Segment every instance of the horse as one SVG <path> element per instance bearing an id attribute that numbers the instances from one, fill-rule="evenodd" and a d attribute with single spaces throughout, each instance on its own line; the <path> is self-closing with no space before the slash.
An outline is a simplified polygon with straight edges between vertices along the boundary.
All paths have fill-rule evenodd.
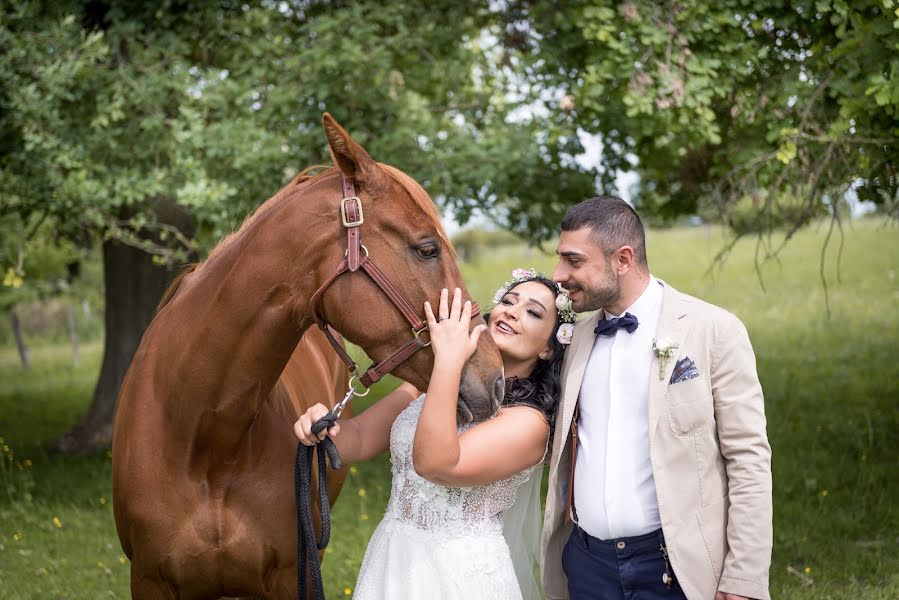
<path id="1" fill-rule="evenodd" d="M 173 283 L 144 335 L 123 382 L 118 401 L 112 449 L 114 519 L 122 548 L 131 562 L 131 590 L 133 599 L 246 597 L 297 598 L 296 523 L 293 466 L 297 443 L 291 426 L 301 412 L 316 402 L 334 406 L 346 374 L 327 338 L 341 351 L 342 343 L 329 332 L 331 327 L 397 376 L 425 390 L 434 361 L 431 350 L 403 354 L 399 362 L 392 350 L 409 337 L 410 306 L 420 313 L 426 299 L 436 306 L 441 288 L 463 288 L 463 298 L 470 298 L 454 260 L 455 256 L 432 200 L 420 185 L 400 170 L 376 161 L 326 112 L 322 124 L 334 166 L 313 176 L 298 176 L 262 205 L 200 263 Z M 503 396 L 501 356 L 489 336 L 481 336 L 475 353 L 465 367 L 460 387 L 459 414 L 481 420 L 496 411 Z M 376 260 L 383 284 L 358 267 Z M 345 473 L 337 473 L 328 490 L 333 504 Z M 412 326 L 417 348 L 427 332 Z M 476 315 L 472 327 L 485 321 Z"/>

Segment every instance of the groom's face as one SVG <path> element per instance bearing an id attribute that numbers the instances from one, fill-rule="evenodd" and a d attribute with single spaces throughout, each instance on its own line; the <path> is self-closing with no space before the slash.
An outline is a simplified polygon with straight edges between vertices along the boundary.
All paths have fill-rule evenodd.
<path id="1" fill-rule="evenodd" d="M 590 227 L 586 227 L 578 230 L 562 232 L 557 249 L 559 261 L 553 273 L 553 279 L 569 290 L 573 308 L 577 312 L 593 311 L 612 305 L 620 299 L 621 288 L 617 273 L 612 267 L 610 260 L 601 246 L 594 241 Z"/>

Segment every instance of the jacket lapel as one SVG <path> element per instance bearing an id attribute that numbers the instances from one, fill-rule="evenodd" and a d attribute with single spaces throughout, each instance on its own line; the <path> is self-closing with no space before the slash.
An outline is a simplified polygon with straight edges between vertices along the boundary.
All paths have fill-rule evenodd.
<path id="1" fill-rule="evenodd" d="M 574 411 L 583 377 L 595 340 L 594 330 L 599 319 L 603 317 L 604 311 L 600 310 L 577 322 L 571 345 L 565 359 L 562 375 L 563 388 L 561 401 L 557 418 L 561 420 L 561 429 L 557 429 L 556 436 L 556 442 L 564 445 L 567 441 Z M 554 453 L 555 463 L 559 461 L 562 452 L 558 451 Z"/>
<path id="2" fill-rule="evenodd" d="M 650 375 L 649 398 L 649 431 L 651 440 L 656 429 L 657 420 L 665 413 L 665 397 L 671 376 L 678 358 L 683 352 L 683 346 L 687 333 L 686 323 L 687 305 L 682 299 L 679 292 L 662 281 L 663 289 L 663 295 L 662 308 L 655 337 L 656 341 L 668 340 L 676 344 L 671 357 L 666 360 L 660 377 L 660 369 L 661 361 L 657 354 L 653 353 L 652 366 Z"/>

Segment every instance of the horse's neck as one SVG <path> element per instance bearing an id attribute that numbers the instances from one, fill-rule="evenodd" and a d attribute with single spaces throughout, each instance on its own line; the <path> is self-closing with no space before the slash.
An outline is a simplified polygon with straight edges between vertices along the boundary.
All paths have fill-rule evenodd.
<path id="1" fill-rule="evenodd" d="M 316 285 L 314 257 L 301 249 L 321 247 L 325 228 L 312 223 L 299 228 L 288 207 L 281 206 L 250 222 L 189 277 L 164 311 L 169 313 L 163 321 L 166 341 L 173 381 L 169 385 L 173 407 L 188 439 L 201 438 L 219 449 L 239 442 L 268 396 L 310 321 L 307 305 Z"/>

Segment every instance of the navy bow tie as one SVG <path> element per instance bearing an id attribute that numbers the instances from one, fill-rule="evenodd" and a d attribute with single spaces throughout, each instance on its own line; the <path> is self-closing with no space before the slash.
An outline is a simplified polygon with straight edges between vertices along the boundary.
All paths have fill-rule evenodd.
<path id="1" fill-rule="evenodd" d="M 633 333 L 637 328 L 639 324 L 638 319 L 630 313 L 625 313 L 625 315 L 619 318 L 605 319 L 600 321 L 594 330 L 595 334 L 603 336 L 611 336 L 615 335 L 618 329 L 623 329 L 629 333 Z"/>

